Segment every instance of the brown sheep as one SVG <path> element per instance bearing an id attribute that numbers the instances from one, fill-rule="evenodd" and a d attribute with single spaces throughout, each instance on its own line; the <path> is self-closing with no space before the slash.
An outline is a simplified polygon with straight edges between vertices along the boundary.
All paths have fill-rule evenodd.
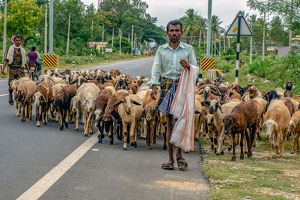
<path id="1" fill-rule="evenodd" d="M 40 82 L 35 91 L 34 94 L 33 100 L 35 104 L 36 108 L 36 113 L 37 127 L 40 127 L 40 121 L 42 118 L 43 115 L 43 124 L 47 124 L 48 115 L 48 111 L 50 107 L 50 103 L 53 97 L 52 94 L 53 96 L 52 88 L 50 84 L 45 82 Z M 39 112 L 39 108 L 41 105 L 41 115 Z"/>
<path id="2" fill-rule="evenodd" d="M 299 144 L 298 139 L 299 141 L 300 131 L 300 111 L 298 111 L 294 113 L 289 123 L 289 131 L 291 131 L 293 133 L 294 137 L 293 144 L 291 152 L 291 154 L 294 154 L 295 150 L 296 143 L 297 145 L 297 152 L 299 152 L 300 151 Z"/>
<path id="3" fill-rule="evenodd" d="M 289 97 L 284 97 L 282 100 L 286 107 L 289 109 L 290 115 L 292 117 L 294 113 L 298 110 L 298 106 L 299 104 L 293 99 Z"/>
<path id="4" fill-rule="evenodd" d="M 128 87 L 132 90 L 133 94 L 136 94 L 139 87 L 138 85 L 134 83 L 130 83 L 129 85 L 128 83 Z"/>
<path id="5" fill-rule="evenodd" d="M 224 131 L 225 135 L 231 134 L 233 142 L 233 156 L 231 160 L 234 161 L 236 160 L 235 150 L 236 144 L 235 139 L 235 135 L 241 133 L 241 138 L 240 142 L 241 150 L 240 159 L 242 160 L 244 159 L 244 155 L 243 146 L 244 136 L 247 136 L 246 137 L 248 148 L 247 156 L 252 158 L 252 152 L 251 147 L 254 140 L 255 135 L 258 125 L 258 116 L 257 111 L 254 100 L 249 100 L 249 101 L 241 103 L 232 109 L 231 114 L 228 115 L 224 117 L 223 121 L 224 125 Z M 247 127 L 250 131 L 248 135 L 247 131 Z"/>
<path id="6" fill-rule="evenodd" d="M 282 158 L 284 154 L 284 150 L 285 140 L 287 136 L 288 132 L 290 119 L 291 119 L 289 110 L 288 109 L 285 105 L 276 105 L 278 106 L 269 107 L 269 108 L 264 117 L 264 123 L 267 137 L 269 138 L 269 159 L 273 158 L 272 157 L 272 134 L 275 138 L 276 142 L 275 144 L 276 148 L 276 153 L 281 155 Z M 280 153 L 280 146 L 281 136 L 282 138 L 282 150 Z M 283 136 L 282 134 L 283 131 Z"/>

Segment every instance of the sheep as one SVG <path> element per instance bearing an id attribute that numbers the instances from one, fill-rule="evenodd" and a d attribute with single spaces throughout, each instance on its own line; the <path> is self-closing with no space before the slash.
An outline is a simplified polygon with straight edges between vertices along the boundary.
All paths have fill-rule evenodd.
<path id="1" fill-rule="evenodd" d="M 79 97 L 84 117 L 84 136 L 88 136 L 88 128 L 90 134 L 93 134 L 93 123 L 91 123 L 95 120 L 91 120 L 95 117 L 93 115 L 95 107 L 95 102 L 97 97 L 100 92 L 100 89 L 93 83 L 85 83 L 85 84 L 81 86 L 78 90 L 77 94 Z"/>
<path id="2" fill-rule="evenodd" d="M 157 113 L 154 109 L 159 99 L 159 93 L 154 100 L 151 97 L 151 91 L 148 91 L 145 98 L 143 100 L 143 110 L 142 112 L 144 113 L 147 124 L 144 128 L 145 129 L 147 133 L 146 140 L 147 144 L 149 147 L 149 149 L 153 149 L 153 144 L 157 143 L 156 142 L 155 140 L 156 135 L 155 130 L 156 132 L 156 128 L 158 117 Z"/>
<path id="3" fill-rule="evenodd" d="M 241 99 L 244 101 L 246 101 L 250 99 L 258 98 L 262 98 L 262 96 L 260 92 L 258 91 L 257 87 L 253 86 L 251 86 L 243 95 Z"/>
<path id="4" fill-rule="evenodd" d="M 113 92 L 109 89 L 103 89 L 99 94 L 95 102 L 95 110 L 94 115 L 95 113 L 95 119 L 97 119 L 101 116 L 99 115 L 103 115 L 109 98 L 113 95 Z M 102 138 L 104 137 L 103 132 L 104 126 L 104 122 L 100 127 L 100 120 L 97 124 L 96 122 L 96 126 L 98 126 L 99 130 L 99 143 L 102 143 Z M 109 127 L 111 126 L 105 126 L 106 130 L 106 132 L 109 132 Z M 113 141 L 111 137 L 110 145 L 111 144 L 113 144 Z M 112 131 L 111 134 L 113 134 Z"/>
<path id="5" fill-rule="evenodd" d="M 224 127 L 224 131 L 225 135 L 231 134 L 233 142 L 233 155 L 231 160 L 234 161 L 236 160 L 235 150 L 236 144 L 235 139 L 235 135 L 241 133 L 241 138 L 240 142 L 241 150 L 240 159 L 243 160 L 244 158 L 243 143 L 244 137 L 246 134 L 246 138 L 248 147 L 247 157 L 252 157 L 252 152 L 251 147 L 254 140 L 255 133 L 257 129 L 258 123 L 258 116 L 257 111 L 254 100 L 248 100 L 250 101 L 240 103 L 240 104 L 233 108 L 230 114 L 225 116 L 223 119 Z M 248 135 L 247 131 L 247 128 L 250 130 Z"/>
<path id="6" fill-rule="evenodd" d="M 112 122 L 114 122 L 117 126 L 117 138 L 120 140 L 122 140 L 122 135 L 119 133 L 122 132 L 122 121 L 118 113 L 118 107 L 115 106 L 115 104 L 123 100 L 126 96 L 130 96 L 129 95 L 128 91 L 124 90 L 120 90 L 118 91 L 108 99 L 104 114 L 98 117 L 100 118 L 96 119 L 95 123 L 100 123 L 102 119 L 102 122 L 108 125 L 108 131 L 111 124 L 112 126 Z M 111 136 L 113 142 L 113 133 Z"/>
<path id="7" fill-rule="evenodd" d="M 223 118 L 227 115 L 229 115 L 234 107 L 241 103 L 241 101 L 236 99 L 232 100 L 230 100 L 230 101 L 223 105 L 220 105 L 218 101 L 216 100 L 211 100 L 210 102 L 209 113 L 214 115 L 213 121 L 219 134 L 218 144 L 217 155 L 224 155 L 224 153 L 223 142 L 225 138 L 224 127 Z"/>
<path id="8" fill-rule="evenodd" d="M 231 99 L 237 99 L 241 100 L 241 95 L 237 92 L 234 90 L 232 90 L 232 91 L 228 93 L 228 97 Z"/>
<path id="9" fill-rule="evenodd" d="M 284 96 L 284 92 L 285 92 L 283 88 L 279 87 L 278 87 L 274 90 L 276 91 L 278 95 L 283 96 Z"/>
<path id="10" fill-rule="evenodd" d="M 21 106 L 17 101 L 17 95 L 18 85 L 23 82 L 31 80 L 27 77 L 23 77 L 19 79 L 15 79 L 10 82 L 10 86 L 13 91 L 14 96 L 15 104 L 17 111 L 16 117 L 17 116 L 19 116 L 21 112 Z"/>
<path id="11" fill-rule="evenodd" d="M 163 113 L 159 112 L 158 117 L 159 115 L 159 123 L 162 129 L 163 135 L 163 150 L 167 150 L 166 141 L 166 137 L 167 125 L 167 121 L 166 117 Z"/>
<path id="12" fill-rule="evenodd" d="M 36 88 L 34 93 L 33 100 L 35 104 L 36 108 L 36 116 L 37 122 L 36 126 L 39 127 L 40 127 L 40 121 L 43 114 L 43 124 L 47 124 L 48 112 L 48 111 L 50 107 L 50 103 L 53 97 L 52 88 L 49 83 L 41 82 Z M 41 105 L 41 114 L 39 114 L 39 108 Z"/>
<path id="13" fill-rule="evenodd" d="M 275 99 L 279 100 L 281 96 L 279 96 L 277 92 L 272 90 L 273 91 L 269 91 L 263 98 L 269 103 L 266 105 L 266 111 L 267 111 L 271 103 L 271 101 L 275 100 Z"/>
<path id="14" fill-rule="evenodd" d="M 75 117 L 75 122 L 74 127 L 75 125 L 75 130 L 79 130 L 79 124 L 78 126 L 79 120 L 79 114 L 81 110 L 80 101 L 79 96 L 74 96 L 71 100 L 70 107 L 71 105 L 71 110 L 73 113 L 73 121 Z"/>
<path id="15" fill-rule="evenodd" d="M 287 89 L 285 90 L 284 94 L 284 97 L 292 97 L 292 90 L 296 88 L 295 87 L 291 81 L 289 81 L 282 87 Z"/>
<path id="16" fill-rule="evenodd" d="M 293 133 L 294 137 L 293 144 L 291 152 L 291 154 L 294 154 L 295 150 L 296 143 L 297 145 L 297 152 L 299 152 L 300 151 L 299 144 L 298 140 L 300 135 L 300 111 L 298 111 L 294 113 L 289 123 L 289 131 L 291 131 Z"/>
<path id="17" fill-rule="evenodd" d="M 290 119 L 291 119 L 289 110 L 288 109 L 285 105 L 278 105 L 275 107 L 270 107 L 266 113 L 265 112 L 264 120 L 264 124 L 266 132 L 266 134 L 269 139 L 269 159 L 272 159 L 272 138 L 273 132 L 276 142 L 276 153 L 281 155 L 282 158 L 284 154 L 284 150 L 285 140 L 287 136 L 288 132 Z M 282 150 L 280 154 L 280 146 L 281 136 L 283 136 L 282 138 Z M 283 135 L 282 134 L 283 131 Z"/>
<path id="18" fill-rule="evenodd" d="M 298 106 L 299 106 L 298 102 L 293 99 L 290 97 L 284 97 L 282 100 L 285 105 L 289 110 L 291 118 L 292 117 L 294 113 L 298 110 Z"/>
<path id="19" fill-rule="evenodd" d="M 199 134 L 200 130 L 203 120 L 203 113 L 204 115 L 203 107 L 200 102 L 201 101 L 198 101 L 195 97 L 195 116 L 194 121 L 195 119 L 194 123 L 195 127 L 194 137 L 196 141 L 199 141 Z M 199 96 L 202 98 L 200 95 Z"/>
<path id="20" fill-rule="evenodd" d="M 88 80 L 82 76 L 78 76 L 77 78 L 73 80 L 70 84 L 72 84 L 76 85 L 77 90 L 83 83 L 83 82 L 87 82 Z"/>
<path id="21" fill-rule="evenodd" d="M 218 144 L 219 132 L 218 132 L 214 123 L 214 115 L 212 114 L 207 114 L 205 117 L 205 118 L 207 121 L 208 128 L 208 132 L 211 142 L 211 150 L 213 150 L 215 154 L 216 152 L 216 145 Z"/>
<path id="22" fill-rule="evenodd" d="M 22 112 L 21 121 L 26 121 L 25 114 L 25 110 L 27 107 L 27 118 L 28 116 L 31 121 L 32 117 L 32 100 L 34 92 L 36 88 L 36 84 L 31 80 L 27 80 L 29 81 L 25 81 L 19 84 L 17 92 L 18 98 L 18 104 L 19 102 L 22 106 Z"/>
<path id="23" fill-rule="evenodd" d="M 123 149 L 126 150 L 127 148 L 127 124 L 130 128 L 130 134 L 131 146 L 137 147 L 137 123 L 140 119 L 142 115 L 143 110 L 142 101 L 138 96 L 131 94 L 130 94 L 124 98 L 125 99 L 118 102 L 113 106 L 118 106 L 118 112 L 119 114 L 122 119 L 123 133 L 124 142 Z"/>
<path id="24" fill-rule="evenodd" d="M 68 86 L 63 87 L 59 93 L 58 95 L 53 98 L 53 107 L 56 111 L 61 113 L 62 116 L 60 128 L 61 132 L 64 128 L 64 125 L 67 129 L 68 127 L 68 123 L 66 119 L 68 109 L 70 108 L 71 99 L 75 96 L 77 91 L 76 90 L 75 86 L 71 85 L 66 85 Z"/>

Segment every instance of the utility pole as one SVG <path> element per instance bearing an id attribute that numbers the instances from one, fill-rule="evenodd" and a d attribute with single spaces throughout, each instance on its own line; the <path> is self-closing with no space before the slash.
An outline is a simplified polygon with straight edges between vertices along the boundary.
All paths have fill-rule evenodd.
<path id="1" fill-rule="evenodd" d="M 49 24 L 49 53 L 47 53 L 51 55 L 56 54 L 53 51 L 53 0 L 50 0 L 50 7 L 49 11 L 50 9 Z"/>
<path id="2" fill-rule="evenodd" d="M 263 27 L 264 25 L 263 34 L 263 40 L 262 53 L 262 61 L 264 61 L 264 56 L 265 42 L 265 14 L 266 14 L 264 11 L 264 20 Z"/>
<path id="3" fill-rule="evenodd" d="M 44 43 L 44 55 L 48 54 L 47 53 L 47 4 L 48 4 L 47 0 L 46 0 L 45 7 L 45 28 Z"/>
<path id="4" fill-rule="evenodd" d="M 121 56 L 121 47 L 122 33 L 120 28 L 119 29 L 120 41 L 120 45 L 119 45 L 120 47 L 119 52 Z"/>
<path id="5" fill-rule="evenodd" d="M 211 21 L 212 5 L 212 0 L 208 0 L 208 20 L 207 35 L 207 43 L 206 54 L 205 58 L 212 58 L 210 54 L 210 50 L 211 34 Z"/>
<path id="6" fill-rule="evenodd" d="M 92 21 L 92 32 L 91 39 L 93 42 L 93 18 Z"/>
<path id="7" fill-rule="evenodd" d="M 104 37 L 104 22 L 102 28 L 103 29 L 102 32 L 102 56 L 104 53 L 103 49 Z"/>
<path id="8" fill-rule="evenodd" d="M 3 41 L 3 52 L 2 63 L 4 63 L 6 48 L 6 30 L 7 26 L 6 28 L 7 22 L 7 0 L 5 0 L 5 7 L 4 22 L 4 26 Z"/>
<path id="9" fill-rule="evenodd" d="M 221 34 L 219 32 L 219 59 L 221 56 Z"/>
<path id="10" fill-rule="evenodd" d="M 131 48 L 133 48 L 133 29 L 134 25 L 132 25 L 132 29 L 131 40 Z M 133 52 L 132 50 L 131 53 L 131 57 L 133 53 Z"/>
<path id="11" fill-rule="evenodd" d="M 70 18 L 71 14 L 69 14 L 69 19 L 68 28 L 68 32 L 67 45 L 67 51 L 66 52 L 68 58 L 69 45 L 70 31 Z"/>
<path id="12" fill-rule="evenodd" d="M 134 43 L 134 49 L 137 45 L 136 44 L 136 34 L 135 32 Z"/>
<path id="13" fill-rule="evenodd" d="M 113 48 L 114 40 L 114 28 L 113 26 L 112 37 L 112 46 Z"/>
<path id="14" fill-rule="evenodd" d="M 201 44 L 201 30 L 200 28 L 199 39 L 199 48 Z"/>
<path id="15" fill-rule="evenodd" d="M 250 64 L 252 64 L 252 37 L 250 37 Z M 251 25 L 251 31 L 252 29 L 252 25 L 253 19 L 251 16 L 251 22 L 250 27 Z"/>
<path id="16" fill-rule="evenodd" d="M 205 45 L 206 47 L 205 42 L 205 32 L 203 33 L 204 39 L 204 48 L 205 50 Z"/>

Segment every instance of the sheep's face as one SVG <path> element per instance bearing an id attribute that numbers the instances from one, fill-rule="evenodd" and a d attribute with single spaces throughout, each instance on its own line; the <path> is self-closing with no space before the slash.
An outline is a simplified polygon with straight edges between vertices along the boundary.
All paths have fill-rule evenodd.
<path id="1" fill-rule="evenodd" d="M 79 98 L 77 97 L 73 97 L 71 101 L 71 107 L 73 112 L 75 112 L 79 104 Z"/>
<path id="2" fill-rule="evenodd" d="M 256 97 L 257 93 L 257 88 L 255 87 L 251 87 L 249 90 L 249 95 L 250 99 L 254 99 Z"/>
<path id="3" fill-rule="evenodd" d="M 233 126 L 233 125 L 236 121 L 236 119 L 231 116 L 225 116 L 223 119 L 224 127 L 224 131 L 225 135 L 229 135 Z"/>
<path id="4" fill-rule="evenodd" d="M 226 94 L 222 93 L 220 97 L 220 105 L 222 105 L 226 103 L 227 102 L 229 98 Z"/>
<path id="5" fill-rule="evenodd" d="M 204 97 L 205 101 L 209 99 L 208 98 L 210 94 L 210 87 L 206 86 L 208 87 L 205 87 L 204 92 Z"/>
<path id="6" fill-rule="evenodd" d="M 25 98 L 25 95 L 23 90 L 18 90 L 17 94 L 18 96 L 18 102 L 23 102 Z"/>
<path id="7" fill-rule="evenodd" d="M 208 114 L 206 117 L 208 126 L 212 126 L 214 123 L 213 124 L 214 119 L 214 115 L 212 114 Z"/>
<path id="8" fill-rule="evenodd" d="M 156 113 L 154 109 L 154 106 L 152 105 L 146 105 L 145 108 L 145 116 L 147 121 L 151 121 L 152 117 L 154 117 Z"/>
<path id="9" fill-rule="evenodd" d="M 133 100 L 131 98 L 127 97 L 125 97 L 125 102 L 123 103 L 123 107 L 125 111 L 128 115 L 130 115 L 132 110 L 132 104 Z"/>
<path id="10" fill-rule="evenodd" d="M 291 90 L 295 88 L 293 88 L 293 83 L 290 81 L 289 80 L 286 84 L 286 88 L 287 90 Z"/>
<path id="11" fill-rule="evenodd" d="M 65 78 L 66 84 L 70 84 L 71 80 L 71 76 L 69 74 L 65 74 Z"/>
<path id="12" fill-rule="evenodd" d="M 273 132 L 277 130 L 277 125 L 275 121 L 273 120 L 267 120 L 265 123 L 265 129 L 267 137 L 270 137 L 271 136 Z"/>
<path id="13" fill-rule="evenodd" d="M 34 97 L 34 103 L 36 107 L 40 106 L 41 104 L 46 103 L 46 98 L 45 100 L 44 94 L 43 96 L 40 92 L 36 92 L 38 93 L 35 93 L 33 99 Z"/>
<path id="14" fill-rule="evenodd" d="M 60 70 L 56 68 L 54 71 L 54 74 L 57 78 L 60 74 Z"/>
<path id="15" fill-rule="evenodd" d="M 89 112 L 93 110 L 95 106 L 95 99 L 91 98 L 87 99 L 86 99 L 83 104 L 83 107 L 84 105 L 87 109 L 88 112 L 89 110 Z"/>
<path id="16" fill-rule="evenodd" d="M 217 111 L 218 105 L 218 101 L 214 100 L 211 100 L 210 103 L 209 109 L 209 113 L 212 114 Z"/>

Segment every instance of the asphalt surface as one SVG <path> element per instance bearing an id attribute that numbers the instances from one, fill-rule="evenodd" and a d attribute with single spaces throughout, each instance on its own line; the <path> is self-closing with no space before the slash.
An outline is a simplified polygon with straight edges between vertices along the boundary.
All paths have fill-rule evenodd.
<path id="1" fill-rule="evenodd" d="M 184 155 L 189 167 L 186 171 L 179 171 L 176 163 L 173 171 L 161 170 L 161 164 L 167 162 L 168 154 L 162 150 L 162 135 L 159 136 L 153 150 L 150 150 L 143 139 L 138 139 L 136 148 L 129 146 L 126 151 L 122 149 L 123 142 L 115 139 L 114 145 L 110 145 L 107 135 L 102 144 L 97 143 L 96 136 L 83 137 L 83 127 L 81 123 L 77 132 L 74 128 L 74 124 L 69 122 L 69 128 L 59 132 L 59 124 L 50 120 L 47 125 L 41 123 L 41 127 L 36 127 L 35 114 L 35 109 L 33 109 L 33 121 L 20 122 L 20 117 L 16 117 L 16 107 L 8 104 L 7 79 L 0 79 L 0 169 L 0 199 L 7 200 L 17 199 L 23 195 L 24 199 L 68 199 L 72 200 L 97 199 L 207 199 L 208 191 L 207 186 L 208 182 L 202 170 L 201 160 L 198 144 L 195 145 L 195 151 Z M 140 75 L 149 77 L 154 57 L 89 67 L 89 69 L 104 69 L 108 71 L 116 68 L 133 77 Z M 87 148 L 86 153 L 82 151 L 87 143 Z M 83 152 L 81 156 L 78 151 Z"/>

